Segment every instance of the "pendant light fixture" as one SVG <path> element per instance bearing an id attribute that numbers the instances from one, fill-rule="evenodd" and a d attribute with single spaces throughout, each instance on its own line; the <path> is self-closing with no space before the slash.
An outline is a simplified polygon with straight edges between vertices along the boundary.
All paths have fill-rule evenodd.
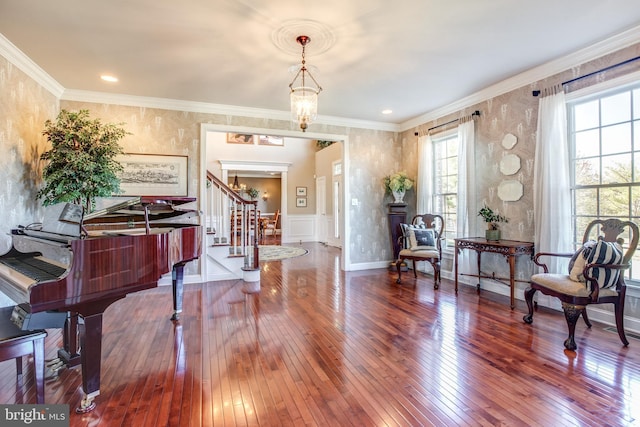
<path id="1" fill-rule="evenodd" d="M 307 128 L 317 117 L 318 95 L 322 89 L 306 67 L 305 54 L 305 47 L 310 41 L 309 36 L 301 35 L 296 38 L 297 43 L 302 46 L 302 58 L 301 65 L 295 77 L 289 85 L 291 105 L 292 121 L 297 123 L 302 131 L 305 132 Z M 315 88 L 311 86 L 307 86 L 307 74 L 311 81 L 315 84 Z M 294 86 L 299 77 L 301 81 L 298 85 Z"/>

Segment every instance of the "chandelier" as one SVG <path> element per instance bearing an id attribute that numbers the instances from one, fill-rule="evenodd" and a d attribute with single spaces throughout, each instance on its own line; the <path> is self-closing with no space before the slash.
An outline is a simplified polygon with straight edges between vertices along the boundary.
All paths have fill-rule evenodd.
<path id="1" fill-rule="evenodd" d="M 302 60 L 301 65 L 295 77 L 289 85 L 291 105 L 292 121 L 297 122 L 304 133 L 307 128 L 317 117 L 318 95 L 322 89 L 306 67 L 305 56 L 305 46 L 311 41 L 308 36 L 301 35 L 295 39 L 302 47 Z M 316 87 L 307 86 L 307 74 Z M 299 77 L 301 81 L 298 86 L 293 87 Z"/>

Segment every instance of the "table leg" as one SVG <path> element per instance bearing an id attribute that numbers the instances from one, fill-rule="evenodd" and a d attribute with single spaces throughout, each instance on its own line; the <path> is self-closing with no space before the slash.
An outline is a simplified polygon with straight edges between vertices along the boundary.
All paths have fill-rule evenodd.
<path id="1" fill-rule="evenodd" d="M 507 256 L 510 270 L 510 304 L 512 311 L 515 307 L 515 300 L 514 296 L 515 288 L 515 255 L 511 254 Z"/>
<path id="2" fill-rule="evenodd" d="M 456 296 L 458 292 L 458 256 L 459 250 L 457 244 L 456 245 L 454 249 L 454 263 L 455 291 Z"/>
<path id="3" fill-rule="evenodd" d="M 476 250 L 477 256 L 477 263 L 478 277 L 477 290 L 477 294 L 480 294 L 481 284 L 480 286 L 481 272 L 481 254 L 482 252 L 478 250 L 477 252 Z"/>

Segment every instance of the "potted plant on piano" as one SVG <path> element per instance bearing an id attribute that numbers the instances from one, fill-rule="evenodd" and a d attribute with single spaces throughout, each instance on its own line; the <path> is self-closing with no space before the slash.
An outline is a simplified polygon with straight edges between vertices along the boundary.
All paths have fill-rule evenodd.
<path id="1" fill-rule="evenodd" d="M 40 158 L 48 162 L 43 170 L 44 187 L 37 192 L 37 198 L 42 199 L 45 206 L 63 202 L 70 202 L 83 206 L 85 212 L 90 212 L 94 206 L 96 197 L 106 197 L 121 193 L 118 173 L 122 171 L 122 167 L 115 157 L 124 153 L 118 142 L 128 133 L 118 124 L 104 124 L 98 119 L 91 119 L 88 110 L 73 112 L 62 109 L 55 121 L 47 120 L 43 133 L 51 144 L 51 149 L 43 153 Z"/>

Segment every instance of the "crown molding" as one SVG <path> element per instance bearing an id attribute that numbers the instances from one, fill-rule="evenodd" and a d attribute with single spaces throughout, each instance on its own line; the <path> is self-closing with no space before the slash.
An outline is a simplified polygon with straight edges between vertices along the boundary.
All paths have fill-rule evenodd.
<path id="1" fill-rule="evenodd" d="M 247 107 L 170 99 L 136 96 L 130 95 L 67 89 L 62 95 L 61 99 L 66 101 L 87 102 L 162 109 L 200 113 L 237 116 L 276 120 L 290 122 L 290 111 L 262 109 Z M 399 128 L 397 124 L 361 120 L 319 115 L 313 124 L 317 124 L 398 132 Z"/>
<path id="2" fill-rule="evenodd" d="M 6 58 L 9 62 L 17 67 L 36 82 L 47 90 L 57 98 L 60 98 L 65 88 L 55 80 L 19 49 L 2 34 L 0 32 L 0 55 Z"/>
<path id="3" fill-rule="evenodd" d="M 431 121 L 459 111 L 497 96 L 520 88 L 583 64 L 634 44 L 640 42 L 640 26 L 637 26 L 577 51 L 528 70 L 452 103 L 399 124 L 400 132 L 405 131 Z"/>

